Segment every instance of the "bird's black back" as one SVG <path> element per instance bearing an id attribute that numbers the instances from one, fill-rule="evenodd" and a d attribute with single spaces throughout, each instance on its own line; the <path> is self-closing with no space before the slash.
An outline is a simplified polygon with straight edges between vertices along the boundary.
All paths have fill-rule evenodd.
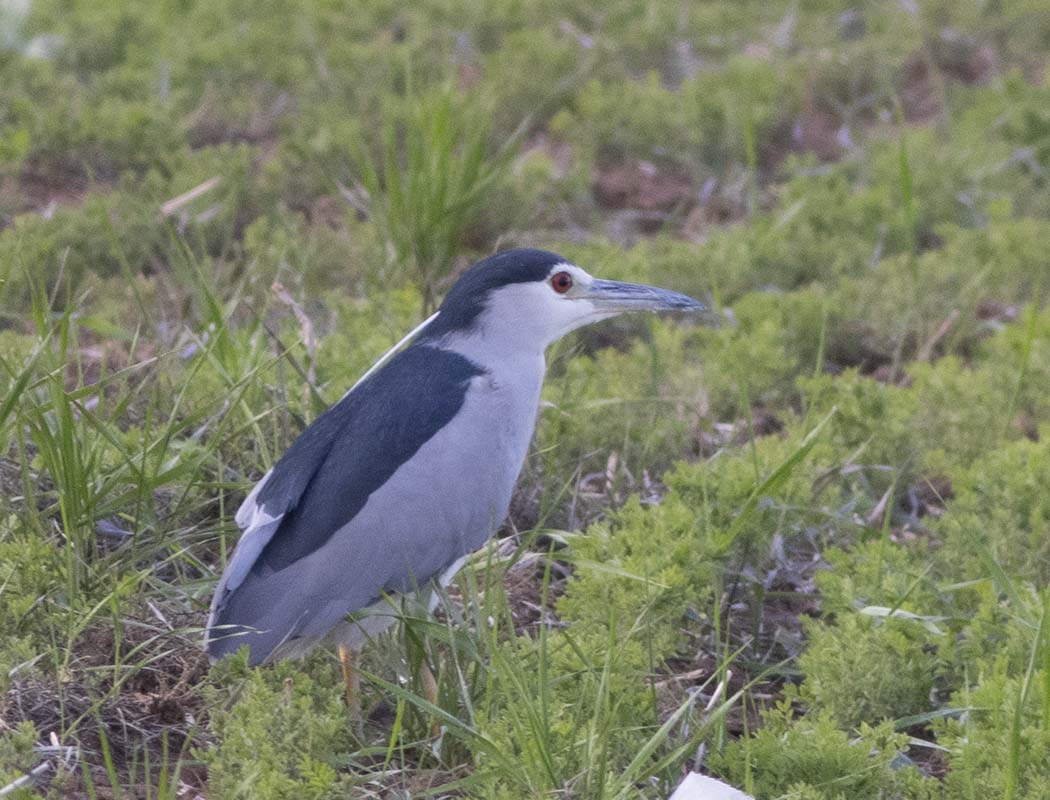
<path id="1" fill-rule="evenodd" d="M 388 364 L 317 418 L 281 457 L 256 499 L 268 515 L 284 515 L 279 528 L 256 560 L 251 572 L 258 575 L 277 571 L 317 550 L 362 508 L 370 495 L 428 440 L 453 418 L 463 404 L 469 381 L 484 371 L 461 355 L 416 343 L 395 356 Z"/>

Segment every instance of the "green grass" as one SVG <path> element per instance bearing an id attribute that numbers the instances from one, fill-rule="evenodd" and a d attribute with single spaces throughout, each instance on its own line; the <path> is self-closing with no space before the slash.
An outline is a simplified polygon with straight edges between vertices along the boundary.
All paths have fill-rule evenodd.
<path id="1" fill-rule="evenodd" d="M 520 137 L 517 132 L 492 151 L 489 117 L 477 96 L 458 97 L 450 87 L 439 87 L 422 96 L 414 93 L 409 75 L 405 96 L 386 103 L 375 155 L 360 147 L 357 159 L 363 196 L 360 200 L 395 257 L 390 269 L 410 274 L 423 298 L 423 317 L 435 311 L 439 290 L 447 284 L 449 273 L 467 235 L 478 227 L 483 212 L 500 190 Z"/>
<path id="2" fill-rule="evenodd" d="M 668 796 L 686 770 L 705 770 L 763 799 L 1044 798 L 1050 791 L 1050 658 L 1046 617 L 1050 548 L 1050 268 L 1050 100 L 1044 66 L 1050 19 L 1037 4 L 653 3 L 358 3 L 94 3 L 38 0 L 23 13 L 4 9 L 0 53 L 0 790 L 29 775 L 48 776 L 15 796 L 106 798 L 562 797 L 586 800 Z M 506 245 L 556 249 L 602 277 L 649 282 L 719 301 L 726 323 L 718 330 L 667 320 L 620 320 L 580 332 L 552 350 L 538 429 L 501 543 L 481 551 L 430 615 L 406 605 L 401 625 L 365 650 L 364 732 L 348 717 L 334 653 L 251 671 L 238 658 L 209 668 L 198 646 L 211 590 L 238 536 L 231 516 L 245 493 L 312 419 L 433 308 L 463 265 Z M 437 703 L 426 701 L 422 664 L 437 678 Z M 169 201 L 201 185 L 209 189 L 172 211 Z"/>

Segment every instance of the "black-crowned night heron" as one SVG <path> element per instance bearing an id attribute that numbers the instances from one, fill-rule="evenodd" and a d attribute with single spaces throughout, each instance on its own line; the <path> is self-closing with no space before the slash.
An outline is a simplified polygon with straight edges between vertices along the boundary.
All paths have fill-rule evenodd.
<path id="1" fill-rule="evenodd" d="M 418 590 L 436 580 L 447 583 L 466 557 L 484 544 L 503 522 L 534 431 L 545 370 L 545 348 L 573 329 L 632 310 L 705 310 L 703 305 L 684 295 L 657 288 L 596 279 L 561 256 L 538 250 L 520 249 L 500 253 L 474 265 L 454 284 L 437 313 L 409 335 L 416 337 L 403 349 L 394 348 L 355 387 L 311 424 L 248 495 L 235 516 L 243 534 L 217 586 L 208 619 L 207 652 L 218 659 L 247 645 L 251 664 L 302 654 L 328 637 L 338 642 L 346 669 L 346 653 L 397 618 L 388 598 Z"/>

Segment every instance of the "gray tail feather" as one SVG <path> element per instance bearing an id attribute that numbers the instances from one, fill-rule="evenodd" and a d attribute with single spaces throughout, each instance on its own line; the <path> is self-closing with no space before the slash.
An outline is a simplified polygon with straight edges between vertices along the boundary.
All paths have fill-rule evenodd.
<path id="1" fill-rule="evenodd" d="M 248 663 L 251 667 L 289 658 L 300 658 L 319 643 L 322 637 L 316 636 L 293 636 L 290 632 L 280 637 L 274 631 L 263 631 L 237 625 L 228 625 L 209 629 L 205 645 L 206 651 L 212 663 L 234 654 L 242 647 L 247 646 L 249 650 Z"/>

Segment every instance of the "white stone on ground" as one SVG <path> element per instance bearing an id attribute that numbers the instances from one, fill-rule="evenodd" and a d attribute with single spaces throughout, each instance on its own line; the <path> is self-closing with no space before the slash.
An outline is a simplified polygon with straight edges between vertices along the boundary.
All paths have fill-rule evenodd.
<path id="1" fill-rule="evenodd" d="M 669 800 L 752 800 L 754 799 L 735 788 L 716 779 L 693 772 L 681 782 Z"/>

